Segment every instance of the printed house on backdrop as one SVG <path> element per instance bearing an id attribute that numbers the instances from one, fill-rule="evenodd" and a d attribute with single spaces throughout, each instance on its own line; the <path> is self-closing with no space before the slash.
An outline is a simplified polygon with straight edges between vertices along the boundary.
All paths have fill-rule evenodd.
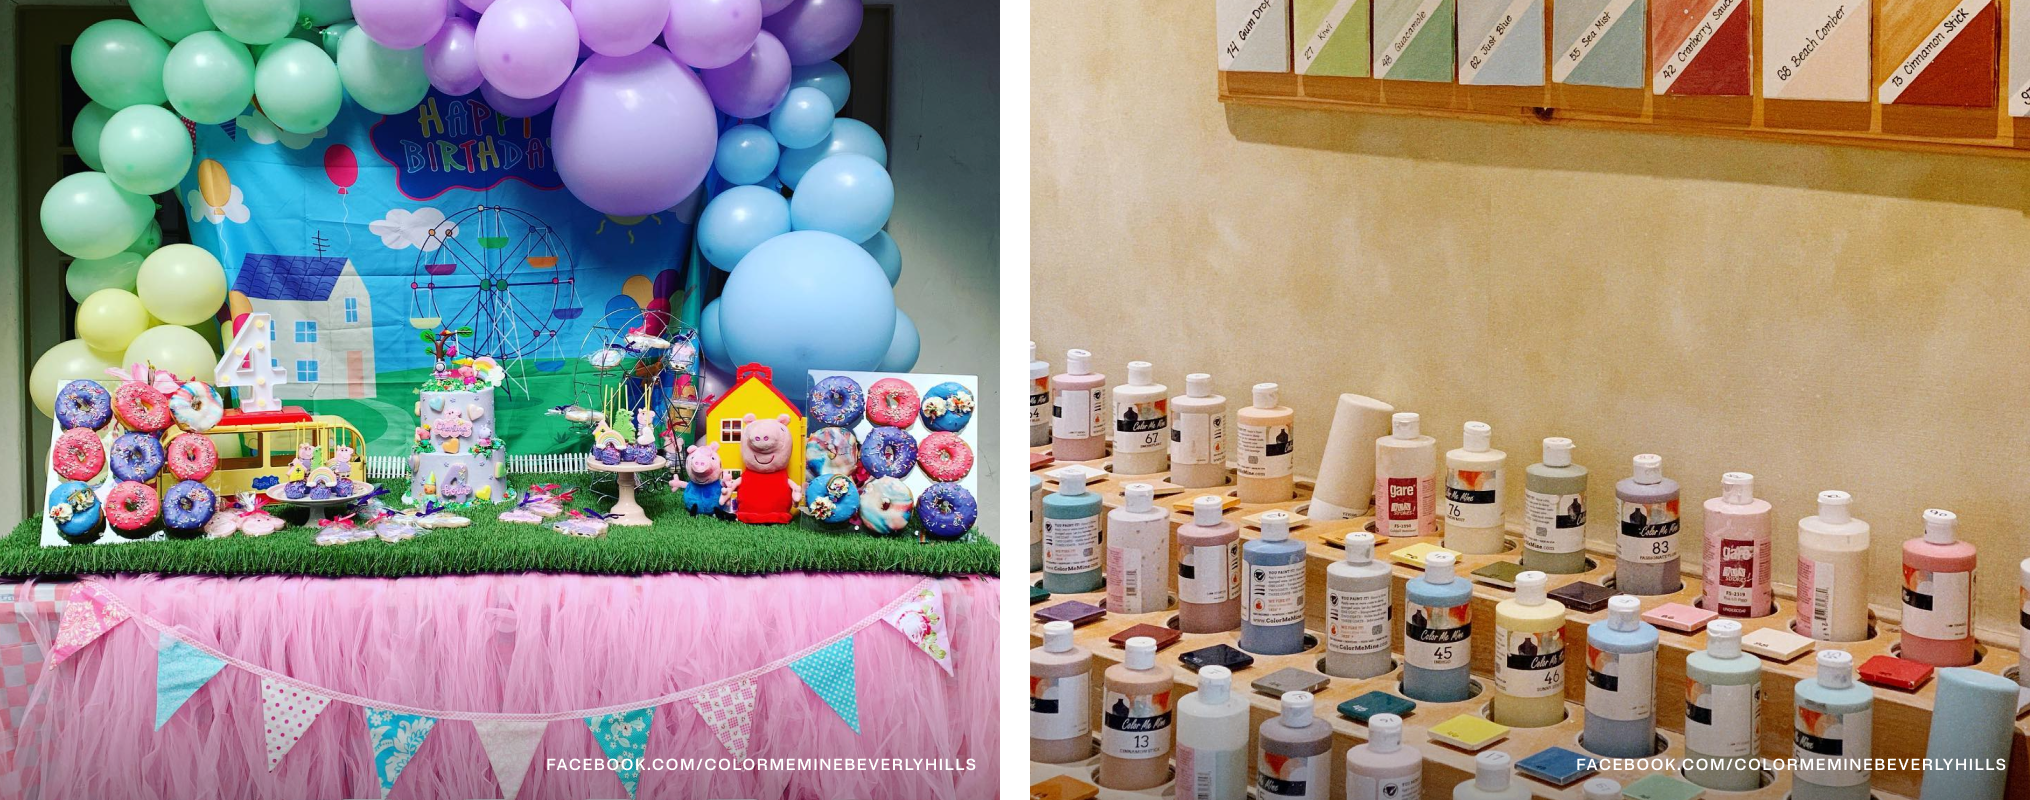
<path id="1" fill-rule="evenodd" d="M 291 381 L 276 390 L 278 398 L 361 399 L 375 397 L 376 383 L 371 306 L 365 284 L 350 260 L 340 257 L 247 254 L 232 289 L 246 297 L 253 311 L 269 313 L 273 318 L 274 356 Z"/>
<path id="2" fill-rule="evenodd" d="M 806 422 L 800 410 L 772 384 L 772 369 L 759 363 L 738 367 L 736 383 L 726 394 L 715 401 L 706 409 L 706 426 L 701 435 L 702 440 L 717 443 L 723 468 L 732 476 L 740 475 L 742 467 L 740 443 L 745 414 L 752 414 L 758 419 L 771 419 L 786 413 L 792 418 L 789 427 L 793 447 L 798 448 L 789 460 L 790 479 L 801 485 L 804 478 L 804 460 L 802 451 Z"/>

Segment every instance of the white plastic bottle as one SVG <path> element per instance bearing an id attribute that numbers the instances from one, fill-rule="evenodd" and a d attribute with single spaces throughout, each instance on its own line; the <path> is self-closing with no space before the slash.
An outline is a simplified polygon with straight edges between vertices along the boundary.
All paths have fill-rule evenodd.
<path id="1" fill-rule="evenodd" d="M 1513 779 L 1513 759 L 1509 754 L 1498 750 L 1484 750 L 1475 757 L 1475 776 L 1473 780 L 1459 783 L 1453 790 L 1453 800 L 1531 800 L 1531 793 L 1526 785 Z"/>
<path id="2" fill-rule="evenodd" d="M 1212 393 L 1212 377 L 1205 373 L 1190 373 L 1185 378 L 1186 393 L 1171 399 L 1170 410 L 1172 414 L 1169 481 L 1185 488 L 1207 488 L 1225 485 L 1227 481 L 1227 398 Z"/>
<path id="3" fill-rule="evenodd" d="M 1417 413 L 1402 412 L 1392 415 L 1392 434 L 1376 440 L 1375 522 L 1377 534 L 1401 538 L 1431 535 L 1438 532 L 1436 505 L 1438 464 L 1435 438 L 1420 434 L 1420 417 Z"/>
<path id="4" fill-rule="evenodd" d="M 1150 613 L 1167 609 L 1170 543 L 1169 511 L 1155 508 L 1153 501 L 1153 486 L 1145 483 L 1129 483 L 1124 488 L 1125 498 L 1123 507 L 1110 510 L 1107 515 L 1106 576 L 1107 607 L 1110 612 L 1128 614 Z"/>
<path id="5" fill-rule="evenodd" d="M 1345 759 L 1346 769 L 1347 800 L 1421 800 L 1422 753 L 1402 746 L 1403 719 L 1395 714 L 1383 713 L 1372 716 L 1368 723 L 1368 743 L 1349 748 Z"/>
<path id="6" fill-rule="evenodd" d="M 1182 698 L 1177 705 L 1177 731 L 1175 755 L 1176 797 L 1180 800 L 1245 800 L 1248 775 L 1248 742 L 1250 731 L 1250 705 L 1247 698 L 1232 694 L 1232 673 L 1228 668 L 1214 665 L 1198 670 L 1198 690 Z"/>
<path id="7" fill-rule="evenodd" d="M 1152 382 L 1153 365 L 1146 361 L 1133 361 L 1128 364 L 1128 382 L 1113 389 L 1113 473 L 1128 475 L 1147 475 L 1161 473 L 1168 469 L 1169 424 L 1167 386 Z"/>
<path id="8" fill-rule="evenodd" d="M 1051 444 L 1051 408 L 1049 367 L 1048 362 L 1037 359 L 1037 346 L 1032 340 L 1029 344 L 1029 377 L 1030 381 L 1029 416 L 1030 447 L 1045 446 Z"/>
<path id="9" fill-rule="evenodd" d="M 1326 650 L 1322 671 L 1336 677 L 1364 679 L 1380 676 L 1393 669 L 1393 658 L 1390 651 L 1393 571 L 1389 565 L 1374 559 L 1375 536 L 1365 531 L 1356 531 L 1346 535 L 1345 559 L 1328 564 L 1326 619 L 1327 623 Z"/>
<path id="10" fill-rule="evenodd" d="M 1493 554 L 1502 552 L 1505 546 L 1504 531 L 1504 480 L 1505 452 L 1491 448 L 1491 426 L 1483 422 L 1471 421 L 1463 425 L 1463 447 L 1446 452 L 1444 546 L 1455 551 L 1472 554 Z"/>
<path id="11" fill-rule="evenodd" d="M 1622 786 L 1614 779 L 1595 777 L 1587 780 L 1581 784 L 1582 800 L 1622 800 Z"/>
<path id="12" fill-rule="evenodd" d="M 1796 633 L 1826 642 L 1855 642 L 1868 638 L 1869 614 L 1867 596 L 1870 524 L 1851 515 L 1851 496 L 1845 491 L 1823 491 L 1818 494 L 1819 514 L 1798 521 L 1799 539 L 1796 581 L 1797 617 L 1792 626 Z"/>

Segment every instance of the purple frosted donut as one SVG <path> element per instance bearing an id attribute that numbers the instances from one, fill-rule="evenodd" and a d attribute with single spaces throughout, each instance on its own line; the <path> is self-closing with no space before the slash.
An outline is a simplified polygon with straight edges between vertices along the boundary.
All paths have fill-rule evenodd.
<path id="1" fill-rule="evenodd" d="M 126 480 L 114 486 L 109 493 L 105 504 L 105 515 L 112 526 L 123 538 L 145 538 L 145 531 L 156 519 L 161 506 L 155 488 L 145 483 Z"/>
<path id="2" fill-rule="evenodd" d="M 883 426 L 870 430 L 861 446 L 861 465 L 872 477 L 902 478 L 915 468 L 918 448 L 916 442 L 907 431 L 897 427 Z"/>
<path id="3" fill-rule="evenodd" d="M 945 482 L 956 481 L 962 478 L 972 470 L 974 463 L 973 449 L 957 434 L 938 430 L 928 435 L 921 443 L 918 456 L 918 466 L 935 481 Z"/>
<path id="4" fill-rule="evenodd" d="M 129 432 L 117 437 L 111 448 L 111 469 L 115 478 L 122 481 L 150 481 L 158 475 L 165 463 L 165 454 L 159 439 L 153 433 Z"/>
<path id="5" fill-rule="evenodd" d="M 56 438 L 51 449 L 52 468 L 60 477 L 75 481 L 88 481 L 99 474 L 106 464 L 105 448 L 98 435 L 93 429 L 80 427 L 66 430 Z"/>
<path id="6" fill-rule="evenodd" d="M 943 538 L 956 538 L 962 536 L 973 527 L 978 515 L 977 503 L 972 493 L 956 483 L 942 482 L 934 484 L 923 492 L 916 505 L 915 512 L 925 531 L 931 535 Z"/>
<path id="7" fill-rule="evenodd" d="M 907 382 L 897 378 L 883 378 L 872 385 L 866 392 L 866 417 L 877 425 L 907 428 L 915 423 L 921 408 L 920 399 L 915 389 Z"/>
<path id="8" fill-rule="evenodd" d="M 99 382 L 79 379 L 71 381 L 62 388 L 56 398 L 54 405 L 56 419 L 64 429 L 85 428 L 95 430 L 105 427 L 112 417 L 112 396 Z"/>
<path id="9" fill-rule="evenodd" d="M 210 488 L 194 480 L 184 480 L 170 487 L 162 496 L 162 515 L 165 525 L 173 532 L 180 532 L 201 534 L 203 526 L 213 516 L 216 505 L 216 496 Z"/>
<path id="10" fill-rule="evenodd" d="M 835 375 L 823 379 L 813 386 L 810 392 L 808 405 L 810 418 L 815 425 L 820 426 L 849 428 L 858 425 L 866 411 L 865 395 L 859 384 L 851 378 L 841 375 Z"/>

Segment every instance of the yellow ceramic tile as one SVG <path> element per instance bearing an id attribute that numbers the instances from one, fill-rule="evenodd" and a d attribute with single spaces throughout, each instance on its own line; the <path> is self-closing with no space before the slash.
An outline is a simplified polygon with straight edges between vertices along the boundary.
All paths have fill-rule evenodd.
<path id="1" fill-rule="evenodd" d="M 1457 551 L 1450 550 L 1427 542 L 1419 542 L 1390 552 L 1388 557 L 1392 560 L 1410 566 L 1424 568 L 1424 559 L 1434 553 L 1442 552 L 1452 554 L 1456 560 L 1461 554 Z"/>
<path id="2" fill-rule="evenodd" d="M 1507 738 L 1510 728 L 1473 714 L 1462 714 L 1428 729 L 1429 738 L 1472 752 L 1480 750 Z"/>

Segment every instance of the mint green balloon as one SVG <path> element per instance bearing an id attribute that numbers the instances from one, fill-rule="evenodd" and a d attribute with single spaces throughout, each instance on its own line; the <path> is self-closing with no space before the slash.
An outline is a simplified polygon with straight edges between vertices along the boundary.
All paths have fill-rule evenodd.
<path id="1" fill-rule="evenodd" d="M 300 15 L 308 18 L 313 26 L 321 27 L 352 19 L 353 13 L 350 0 L 300 0 Z"/>
<path id="2" fill-rule="evenodd" d="M 300 10 L 299 0 L 203 0 L 203 4 L 212 21 L 218 29 L 235 39 L 250 45 L 271 43 L 289 36 L 297 24 Z"/>
<path id="3" fill-rule="evenodd" d="M 142 256 L 129 252 L 123 252 L 103 259 L 79 259 L 72 262 L 64 274 L 67 293 L 76 301 L 82 303 L 86 297 L 102 289 L 119 289 L 132 293 L 136 291 L 138 274 L 143 262 Z"/>
<path id="4" fill-rule="evenodd" d="M 165 63 L 163 79 L 169 101 L 179 114 L 200 124 L 218 124 L 232 120 L 248 107 L 253 95 L 255 61 L 244 44 L 220 32 L 208 31 L 192 34 L 172 48 Z"/>
<path id="5" fill-rule="evenodd" d="M 403 113 L 415 108 L 427 94 L 429 83 L 423 62 L 423 47 L 401 50 L 388 48 L 376 42 L 361 29 L 355 28 L 344 36 L 337 61 L 338 70 L 346 93 L 362 107 L 377 114 L 390 115 Z"/>
<path id="6" fill-rule="evenodd" d="M 159 36 L 137 22 L 123 19 L 109 19 L 93 24 L 80 33 L 71 51 L 70 64 L 74 75 L 81 88 L 92 100 L 115 111 L 134 105 L 159 105 L 166 101 L 162 80 L 162 68 L 170 47 Z"/>
<path id="7" fill-rule="evenodd" d="M 357 29 L 357 25 L 350 21 L 345 21 L 328 26 L 321 31 L 322 38 L 320 43 L 327 53 L 335 60 L 339 57 L 341 44 L 346 34 L 353 30 Z"/>
<path id="8" fill-rule="evenodd" d="M 51 187 L 40 205 L 40 221 L 44 235 L 61 251 L 75 258 L 90 259 L 106 258 L 121 252 L 145 231 L 154 211 L 153 203 L 147 197 L 121 189 L 102 172 L 81 172 L 66 176 Z"/>
<path id="9" fill-rule="evenodd" d="M 214 30 L 215 26 L 205 9 L 202 0 L 131 0 L 130 4 L 136 17 L 150 30 L 171 42 L 178 42 L 196 32 Z"/>
<path id="10" fill-rule="evenodd" d="M 159 221 L 153 220 L 151 210 L 151 218 L 146 229 L 124 251 L 146 257 L 162 245 L 162 231 Z"/>
<path id="11" fill-rule="evenodd" d="M 100 140 L 100 154 L 106 175 L 121 188 L 140 195 L 153 195 L 173 190 L 188 172 L 193 158 L 192 139 L 177 115 L 161 106 L 130 106 L 115 113 L 105 127 Z"/>
<path id="12" fill-rule="evenodd" d="M 262 111 L 277 127 L 292 133 L 309 134 L 325 128 L 338 115 L 343 97 L 339 73 L 331 58 L 319 46 L 299 40 L 289 39 L 270 46 L 255 68 L 255 93 Z"/>
<path id="13" fill-rule="evenodd" d="M 113 110 L 94 102 L 89 102 L 78 114 L 72 125 L 72 144 L 81 160 L 94 171 L 102 168 L 99 153 L 99 140 L 104 126 L 113 114 Z"/>

